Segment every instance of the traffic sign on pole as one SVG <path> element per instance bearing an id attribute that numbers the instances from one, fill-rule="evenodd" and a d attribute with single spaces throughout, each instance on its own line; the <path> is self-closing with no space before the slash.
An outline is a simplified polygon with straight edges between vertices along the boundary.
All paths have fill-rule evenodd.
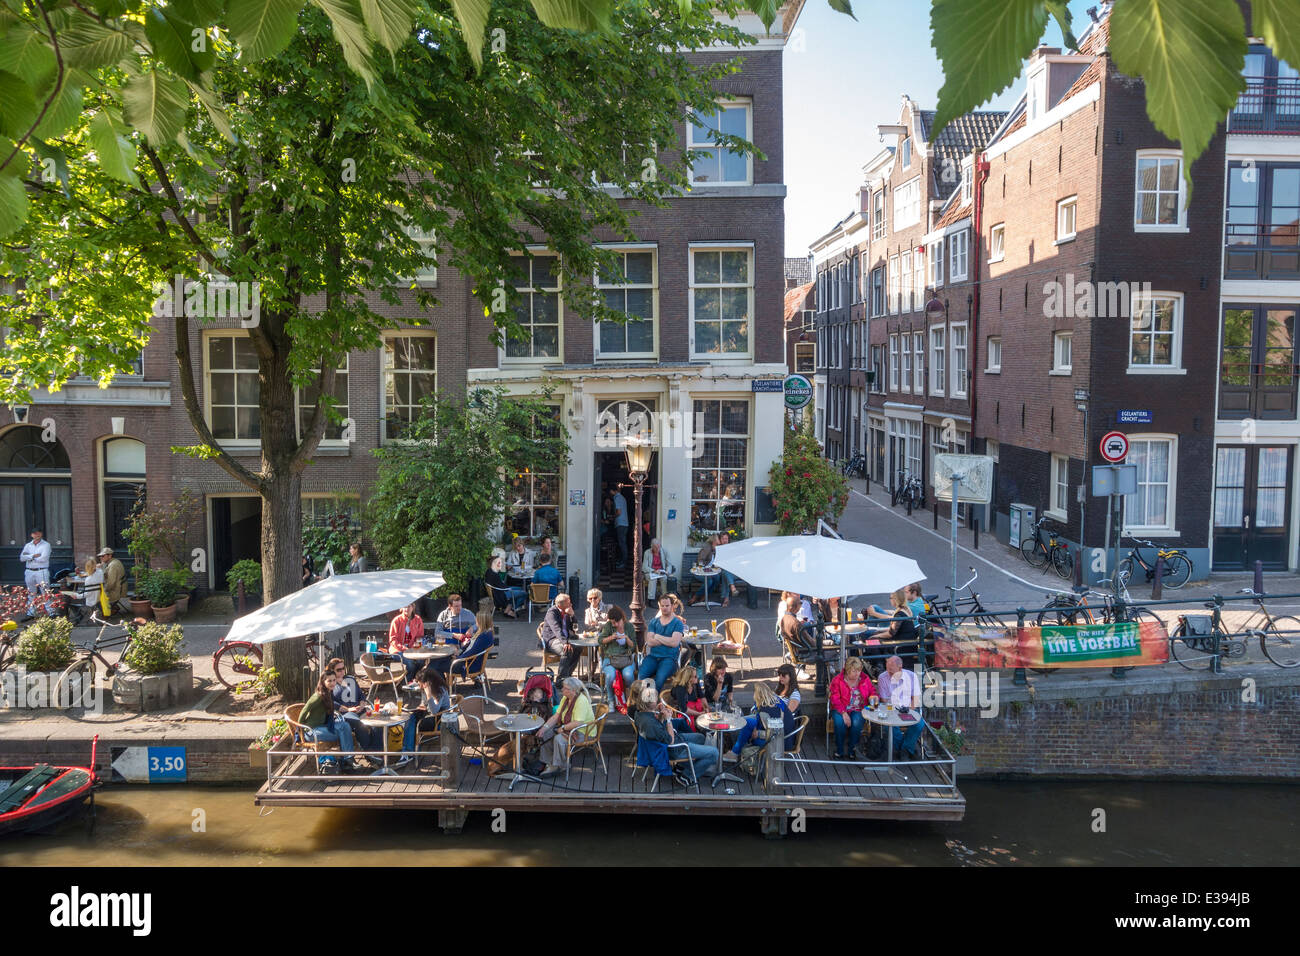
<path id="1" fill-rule="evenodd" d="M 1100 450 L 1102 456 L 1107 462 L 1116 463 L 1123 461 L 1129 451 L 1129 442 L 1124 432 L 1112 431 L 1105 434 L 1101 439 Z"/>

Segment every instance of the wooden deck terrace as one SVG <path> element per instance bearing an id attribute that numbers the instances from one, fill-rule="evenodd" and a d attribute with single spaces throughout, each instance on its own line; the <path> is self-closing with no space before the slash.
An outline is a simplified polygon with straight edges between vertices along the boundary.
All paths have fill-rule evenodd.
<path id="1" fill-rule="evenodd" d="M 511 791 L 509 774 L 492 775 L 449 731 L 442 734 L 440 744 L 392 776 L 317 774 L 313 755 L 291 752 L 272 754 L 267 781 L 254 796 L 256 806 L 279 806 L 403 808 L 439 811 L 439 825 L 451 833 L 460 830 L 469 811 L 501 809 L 520 812 L 639 814 L 757 817 L 768 836 L 784 835 L 790 820 L 799 817 L 929 821 L 962 819 L 966 801 L 957 788 L 954 763 L 935 736 L 927 730 L 929 756 L 924 761 L 893 764 L 830 761 L 822 732 L 806 732 L 800 761 L 769 749 L 768 766 L 754 779 L 733 763 L 722 767 L 743 782 L 720 782 L 712 789 L 708 777 L 700 780 L 698 792 L 661 780 L 656 789 L 653 769 L 643 776 L 634 763 L 636 740 L 630 720 L 617 715 L 602 736 L 605 770 L 593 750 L 578 752 L 566 782 L 565 775 L 520 779 Z"/>

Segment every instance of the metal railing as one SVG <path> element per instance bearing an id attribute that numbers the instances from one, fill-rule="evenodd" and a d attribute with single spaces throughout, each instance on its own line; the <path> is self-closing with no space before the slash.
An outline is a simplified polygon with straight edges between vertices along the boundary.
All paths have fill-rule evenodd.
<path id="1" fill-rule="evenodd" d="M 768 791 L 781 795 L 781 788 L 797 789 L 801 793 L 829 795 L 835 790 L 933 790 L 948 791 L 947 795 L 933 796 L 907 794 L 906 799 L 910 802 L 946 802 L 958 798 L 956 760 L 929 724 L 925 722 L 923 734 L 927 742 L 924 746 L 936 748 L 940 756 L 930 759 L 903 761 L 851 761 L 822 759 L 787 753 L 777 760 L 782 767 L 793 767 L 795 776 L 777 775 L 771 780 Z M 822 765 L 840 768 L 860 768 L 865 772 L 882 771 L 895 775 L 900 779 L 854 782 L 807 780 L 801 771 L 811 765 Z M 938 782 L 909 781 L 907 768 L 934 767 L 941 778 Z M 892 727 L 884 726 L 885 733 L 892 733 Z"/>
<path id="2" fill-rule="evenodd" d="M 1300 80 L 1286 79 L 1277 81 L 1247 80 L 1247 86 L 1228 116 L 1227 129 L 1229 133 L 1262 133 L 1300 135 Z"/>

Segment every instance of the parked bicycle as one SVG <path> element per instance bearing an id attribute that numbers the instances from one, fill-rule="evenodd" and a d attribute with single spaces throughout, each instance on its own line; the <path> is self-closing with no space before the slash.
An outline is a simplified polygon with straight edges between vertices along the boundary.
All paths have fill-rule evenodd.
<path id="1" fill-rule="evenodd" d="M 978 570 L 970 566 L 971 577 L 962 585 L 954 590 L 951 585 L 945 586 L 950 596 L 945 600 L 940 600 L 937 594 L 924 597 L 930 617 L 931 625 L 940 629 L 966 624 L 973 624 L 985 627 L 1006 627 L 1005 622 L 986 610 L 973 586 L 978 577 Z"/>
<path id="2" fill-rule="evenodd" d="M 214 652 L 212 659 L 214 673 L 219 682 L 229 690 L 237 692 L 244 686 L 255 682 L 263 666 L 263 651 L 261 645 L 246 641 L 237 641 L 229 642 L 223 639 Z M 314 668 L 317 662 L 314 642 L 309 640 L 306 646 L 307 664 Z"/>
<path id="3" fill-rule="evenodd" d="M 891 493 L 891 506 L 910 503 L 913 510 L 924 509 L 925 501 L 925 495 L 924 484 L 918 476 L 914 476 L 904 469 L 900 469 L 896 478 L 894 487 Z"/>
<path id="4" fill-rule="evenodd" d="M 1037 626 L 1059 626 L 1151 621 L 1163 625 L 1163 621 L 1150 609 L 1132 605 L 1127 590 L 1121 587 L 1124 604 L 1121 612 L 1111 591 L 1094 590 L 1086 586 L 1076 586 L 1069 591 L 1047 596 L 1047 600 L 1036 621 Z M 1036 673 L 1045 674 L 1053 672 L 1059 668 L 1032 668 Z M 1100 602 L 1100 606 L 1089 602 L 1090 596 Z M 1118 671 L 1128 671 L 1130 667 L 1118 667 Z"/>
<path id="5" fill-rule="evenodd" d="M 1149 564 L 1144 560 L 1137 546 L 1153 548 L 1157 553 L 1157 560 L 1164 558 L 1164 567 L 1161 579 L 1163 586 L 1173 589 L 1181 588 L 1190 579 L 1193 569 L 1192 561 L 1182 549 L 1163 549 L 1151 541 L 1131 538 L 1136 544 L 1118 566 L 1118 573 L 1121 580 L 1126 586 L 1131 580 L 1135 565 L 1145 572 L 1146 579 L 1149 583 L 1155 579 L 1156 560 Z"/>
<path id="6" fill-rule="evenodd" d="M 76 658 L 61 674 L 56 684 L 54 699 L 63 704 L 74 707 L 84 706 L 88 700 L 93 700 L 97 678 L 97 662 L 103 665 L 105 677 L 112 677 L 121 665 L 121 661 L 134 639 L 137 621 L 110 622 L 99 617 L 97 613 L 92 613 L 89 620 L 102 626 L 90 645 L 78 645 Z M 118 650 L 117 660 L 111 663 L 103 655 L 104 650 Z M 123 632 L 106 636 L 110 628 L 121 628 Z"/>
<path id="7" fill-rule="evenodd" d="M 1258 637 L 1262 653 L 1275 665 L 1286 668 L 1300 666 L 1300 618 L 1291 615 L 1273 616 L 1265 604 L 1265 596 L 1247 588 L 1239 592 L 1253 596 L 1258 606 L 1238 630 L 1230 631 L 1222 624 L 1223 601 L 1220 597 L 1204 605 L 1212 613 L 1208 629 L 1184 615 L 1180 615 L 1178 624 L 1170 636 L 1169 648 L 1170 658 L 1188 670 L 1197 669 L 1197 662 L 1203 662 L 1216 653 L 1227 658 L 1245 658 L 1247 640 Z"/>
<path id="8" fill-rule="evenodd" d="M 842 466 L 842 474 L 846 477 L 864 478 L 866 475 L 866 461 L 865 456 L 858 454 L 846 461 Z"/>
<path id="9" fill-rule="evenodd" d="M 1050 565 L 1060 577 L 1067 580 L 1072 577 L 1074 568 L 1074 556 L 1069 546 L 1060 541 L 1055 531 L 1043 531 L 1044 525 L 1052 520 L 1044 516 L 1034 523 L 1032 536 L 1023 540 L 1020 545 L 1022 556 L 1031 567 L 1045 571 Z"/>

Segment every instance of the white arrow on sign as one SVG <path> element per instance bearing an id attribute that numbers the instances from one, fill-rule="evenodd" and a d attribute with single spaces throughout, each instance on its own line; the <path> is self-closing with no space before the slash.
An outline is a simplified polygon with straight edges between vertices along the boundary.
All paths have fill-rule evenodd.
<path id="1" fill-rule="evenodd" d="M 147 747 L 126 747 L 124 748 L 113 748 L 113 757 L 111 768 L 114 774 L 128 782 L 149 782 L 149 764 Z"/>

